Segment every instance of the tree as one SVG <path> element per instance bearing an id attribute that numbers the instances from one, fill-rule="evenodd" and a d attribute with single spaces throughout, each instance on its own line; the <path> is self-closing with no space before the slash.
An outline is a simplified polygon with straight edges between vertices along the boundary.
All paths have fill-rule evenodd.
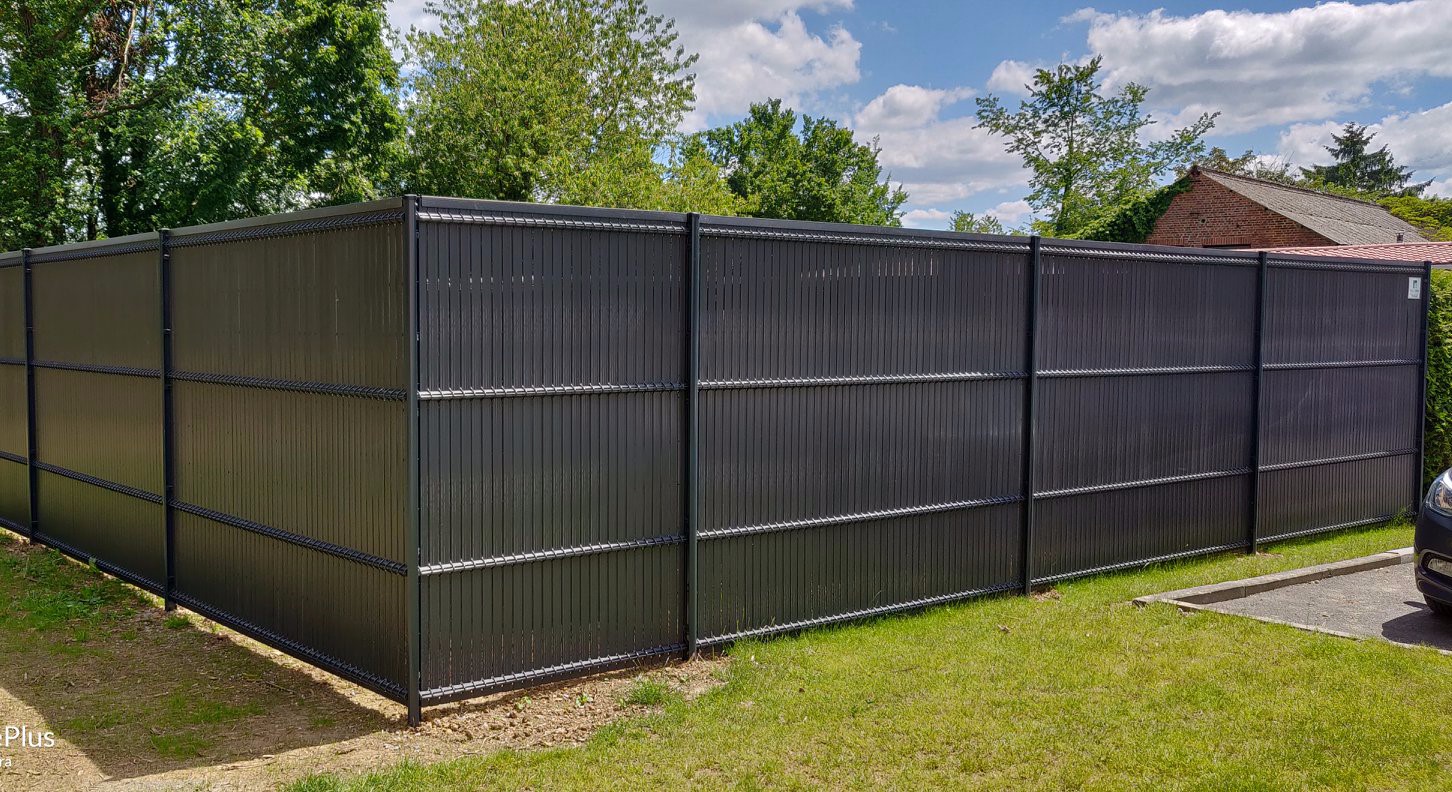
<path id="1" fill-rule="evenodd" d="M 395 103 L 397 68 L 382 37 L 386 19 L 381 0 L 25 0 L 0 18 L 0 242 L 6 248 L 122 234 L 376 196 L 388 183 L 402 124 Z"/>
<path id="2" fill-rule="evenodd" d="M 1203 136 L 1213 127 L 1216 114 L 1202 115 L 1196 122 L 1155 142 L 1143 143 L 1140 132 L 1156 122 L 1141 111 L 1149 89 L 1130 82 L 1112 96 L 1103 96 L 1098 75 L 1102 58 L 1096 57 L 1084 65 L 1061 64 L 1053 70 L 1039 69 L 1016 113 L 1006 110 L 997 96 L 977 98 L 979 126 L 1007 138 L 1006 148 L 1021 157 L 1031 170 L 1029 203 L 1048 219 L 1036 224 L 1042 232 L 1068 236 L 1126 204 L 1155 190 L 1159 178 L 1199 159 L 1204 153 Z"/>
<path id="3" fill-rule="evenodd" d="M 1334 161 L 1328 165 L 1319 165 L 1301 169 L 1302 176 L 1313 185 L 1323 185 L 1344 188 L 1376 197 L 1399 195 L 1420 196 L 1432 182 L 1410 183 L 1413 170 L 1397 165 L 1386 145 L 1375 151 L 1369 150 L 1376 133 L 1367 133 L 1368 126 L 1347 123 L 1339 135 L 1332 133 L 1333 145 L 1324 147 Z"/>
<path id="4" fill-rule="evenodd" d="M 1260 154 L 1248 149 L 1239 156 L 1232 157 L 1222 148 L 1217 146 L 1211 148 L 1198 164 L 1207 169 L 1290 185 L 1299 184 L 1298 178 L 1291 173 L 1291 165 L 1283 159 Z"/>
<path id="5" fill-rule="evenodd" d="M 775 98 L 752 105 L 745 120 L 705 132 L 701 138 L 713 162 L 724 172 L 728 187 L 741 201 L 743 214 L 759 217 L 896 226 L 901 224 L 901 207 L 908 197 L 882 174 L 876 142 L 858 143 L 850 130 L 825 117 L 798 116 Z"/>
<path id="6" fill-rule="evenodd" d="M 651 155 L 665 143 L 694 102 L 694 76 L 688 71 L 697 59 L 678 44 L 673 21 L 649 13 L 644 0 L 438 0 L 427 7 L 438 19 L 438 32 L 414 30 L 407 35 L 406 51 L 414 68 L 408 109 L 412 158 L 409 187 L 417 191 L 511 200 L 563 200 L 612 205 L 636 202 L 630 190 L 657 189 L 660 175 Z"/>
<path id="7" fill-rule="evenodd" d="M 1452 199 L 1423 197 L 1415 195 L 1397 195 L 1381 199 L 1379 203 L 1394 215 L 1416 227 L 1425 238 L 1436 241 L 1452 241 Z"/>
<path id="8" fill-rule="evenodd" d="M 75 223 L 77 205 L 82 201 L 80 170 L 73 155 L 78 149 L 77 130 L 82 114 L 81 100 L 70 76 L 86 73 L 88 50 L 79 32 L 90 9 L 82 0 L 23 0 L 0 14 L 0 111 L 4 117 L 0 141 L 0 241 L 5 249 L 63 241 Z"/>
<path id="9" fill-rule="evenodd" d="M 740 202 L 727 186 L 719 170 L 706 154 L 704 147 L 695 137 L 675 137 L 668 140 L 659 152 L 640 142 L 634 148 L 592 158 L 583 168 L 561 173 L 556 188 L 558 200 L 563 203 L 598 206 L 725 215 L 738 214 Z"/>
<path id="10" fill-rule="evenodd" d="M 1008 233 L 1001 221 L 990 215 L 978 216 L 970 212 L 962 211 L 954 211 L 951 217 L 949 229 L 954 232 L 1002 235 Z"/>

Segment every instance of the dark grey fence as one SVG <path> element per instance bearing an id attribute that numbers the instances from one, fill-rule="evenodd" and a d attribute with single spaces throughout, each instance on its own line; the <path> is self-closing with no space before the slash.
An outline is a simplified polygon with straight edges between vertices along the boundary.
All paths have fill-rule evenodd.
<path id="1" fill-rule="evenodd" d="M 401 701 L 417 707 L 772 633 L 1028 587 L 1064 578 L 1381 521 L 1418 503 L 1426 266 L 427 198 L 409 199 L 0 257 L 0 519 L 13 528 Z"/>
<path id="2" fill-rule="evenodd" d="M 0 524 L 98 566 L 116 576 L 396 699 L 407 697 L 406 587 L 408 327 L 402 205 L 396 201 L 9 254 L 0 263 Z"/>

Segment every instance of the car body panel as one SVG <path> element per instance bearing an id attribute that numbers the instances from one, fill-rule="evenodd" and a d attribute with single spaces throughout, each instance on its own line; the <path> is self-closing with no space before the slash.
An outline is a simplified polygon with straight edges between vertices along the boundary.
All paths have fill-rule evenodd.
<path id="1" fill-rule="evenodd" d="M 1429 498 L 1424 501 L 1416 522 L 1414 545 L 1416 585 L 1420 592 L 1426 597 L 1448 605 L 1452 609 L 1452 577 L 1431 571 L 1427 567 L 1428 561 L 1436 557 L 1452 562 L 1452 517 L 1430 507 Z"/>

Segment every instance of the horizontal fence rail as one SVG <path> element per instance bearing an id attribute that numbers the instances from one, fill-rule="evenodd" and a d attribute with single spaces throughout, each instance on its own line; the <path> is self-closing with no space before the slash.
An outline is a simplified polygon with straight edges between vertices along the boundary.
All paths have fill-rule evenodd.
<path id="1" fill-rule="evenodd" d="M 1051 584 L 1068 578 L 1369 524 L 1416 506 L 1420 487 L 1428 272 L 1425 265 L 435 198 L 396 200 L 0 255 L 0 524 L 407 705 L 415 723 L 423 706 L 696 651 L 739 640 Z"/>

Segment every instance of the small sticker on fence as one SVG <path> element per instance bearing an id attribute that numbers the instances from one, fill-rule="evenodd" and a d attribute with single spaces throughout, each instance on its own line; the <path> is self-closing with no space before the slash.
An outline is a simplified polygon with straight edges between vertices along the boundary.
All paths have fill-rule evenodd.
<path id="1" fill-rule="evenodd" d="M 1408 288 L 1407 299 L 1420 299 L 1422 288 L 1422 277 L 1409 277 L 1408 282 Z"/>

